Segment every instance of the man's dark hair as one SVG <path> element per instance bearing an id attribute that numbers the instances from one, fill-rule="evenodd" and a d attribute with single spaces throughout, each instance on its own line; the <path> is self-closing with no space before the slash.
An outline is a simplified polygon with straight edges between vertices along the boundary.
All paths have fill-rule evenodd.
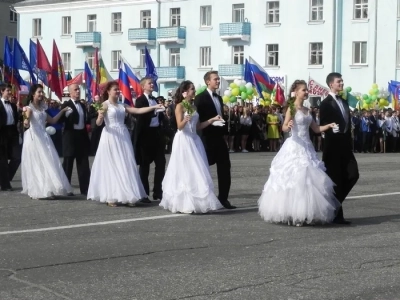
<path id="1" fill-rule="evenodd" d="M 329 88 L 330 88 L 330 84 L 337 78 L 342 78 L 342 75 L 341 74 L 336 72 L 333 72 L 329 74 L 328 75 L 326 79 L 326 82 Z"/>
<path id="2" fill-rule="evenodd" d="M 213 74 L 218 75 L 218 71 L 209 71 L 204 75 L 204 79 L 205 83 L 209 80 L 210 80 L 211 75 Z"/>
<path id="3" fill-rule="evenodd" d="M 1 84 L 0 85 L 0 89 L 1 93 L 4 92 L 7 88 L 12 89 L 12 85 L 4 83 L 3 83 Z"/>

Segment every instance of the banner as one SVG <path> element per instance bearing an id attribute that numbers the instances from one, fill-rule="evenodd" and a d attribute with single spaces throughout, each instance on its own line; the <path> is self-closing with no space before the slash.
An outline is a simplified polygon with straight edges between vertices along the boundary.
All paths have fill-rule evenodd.
<path id="1" fill-rule="evenodd" d="M 309 80 L 308 85 L 309 95 L 321 96 L 323 100 L 324 99 L 329 95 L 330 90 L 317 82 L 310 77 Z"/>

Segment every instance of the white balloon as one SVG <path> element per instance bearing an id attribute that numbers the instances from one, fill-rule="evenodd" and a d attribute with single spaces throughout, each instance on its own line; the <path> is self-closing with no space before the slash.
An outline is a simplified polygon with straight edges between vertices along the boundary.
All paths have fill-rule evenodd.
<path id="1" fill-rule="evenodd" d="M 251 82 L 247 82 L 245 86 L 247 87 L 245 88 L 252 88 L 253 87 Z"/>
<path id="2" fill-rule="evenodd" d="M 246 81 L 242 80 L 241 79 L 240 86 L 245 86 L 246 85 Z"/>
<path id="3" fill-rule="evenodd" d="M 236 85 L 240 86 L 241 82 L 241 80 L 239 79 L 235 79 L 234 82 Z"/>
<path id="4" fill-rule="evenodd" d="M 232 94 L 230 90 L 226 90 L 224 93 L 224 95 L 230 97 Z"/>
<path id="5" fill-rule="evenodd" d="M 50 126 L 48 127 L 46 127 L 46 132 L 50 135 L 54 135 L 56 133 L 56 129 L 54 127 Z"/>

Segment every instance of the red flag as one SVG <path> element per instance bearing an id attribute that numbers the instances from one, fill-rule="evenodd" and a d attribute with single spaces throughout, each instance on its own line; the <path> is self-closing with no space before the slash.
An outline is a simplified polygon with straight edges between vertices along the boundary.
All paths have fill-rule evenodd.
<path id="1" fill-rule="evenodd" d="M 284 105 L 283 104 L 285 101 L 284 93 L 280 85 L 281 84 L 277 84 L 276 95 L 275 101 L 279 103 L 280 105 Z"/>
<path id="2" fill-rule="evenodd" d="M 99 86 L 101 77 L 100 72 L 99 59 L 98 48 L 95 49 L 94 66 L 93 74 L 94 76 L 94 80 L 92 83 L 91 89 L 92 95 L 93 97 L 97 95 L 99 95 Z"/>
<path id="3" fill-rule="evenodd" d="M 36 44 L 37 48 L 37 67 L 38 69 L 46 71 L 47 73 L 51 73 L 52 71 L 52 69 L 48 59 L 38 39 Z"/>
<path id="4" fill-rule="evenodd" d="M 5 68 L 5 70 L 3 70 L 4 74 L 4 81 L 11 84 L 14 88 L 14 86 L 19 90 L 21 90 L 21 88 L 15 74 L 9 69 Z"/>
<path id="5" fill-rule="evenodd" d="M 61 101 L 62 98 L 63 90 L 67 85 L 64 69 L 61 57 L 56 44 L 55 40 L 53 38 L 53 44 L 52 63 L 51 82 L 50 86 L 52 90 Z"/>
<path id="6" fill-rule="evenodd" d="M 80 73 L 75 77 L 70 80 L 67 81 L 67 86 L 71 85 L 72 84 L 77 84 L 79 85 L 83 83 L 83 72 Z"/>

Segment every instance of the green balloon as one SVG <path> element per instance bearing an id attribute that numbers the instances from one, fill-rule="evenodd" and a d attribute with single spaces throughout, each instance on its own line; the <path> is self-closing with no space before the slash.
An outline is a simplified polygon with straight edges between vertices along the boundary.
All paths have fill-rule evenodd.
<path id="1" fill-rule="evenodd" d="M 246 92 L 242 92 L 241 95 L 241 96 L 242 99 L 246 99 L 247 97 L 247 93 Z"/>
<path id="2" fill-rule="evenodd" d="M 376 95 L 372 95 L 370 99 L 373 101 L 376 101 L 377 100 L 377 96 Z"/>
<path id="3" fill-rule="evenodd" d="M 246 92 L 248 96 L 249 95 L 253 95 L 254 91 L 252 88 L 247 88 Z"/>
<path id="4" fill-rule="evenodd" d="M 234 103 L 238 100 L 237 99 L 235 96 L 231 96 L 229 101 L 231 102 L 229 103 Z"/>
<path id="5" fill-rule="evenodd" d="M 244 86 L 240 86 L 240 89 L 239 87 L 240 92 L 246 92 L 246 87 Z"/>
<path id="6" fill-rule="evenodd" d="M 374 94 L 377 95 L 379 93 L 379 89 L 378 88 L 374 88 L 376 89 L 373 89 Z"/>
<path id="7" fill-rule="evenodd" d="M 368 98 L 367 99 L 366 98 L 364 102 L 368 104 L 372 103 L 371 102 L 371 100 L 372 99 Z"/>
<path id="8" fill-rule="evenodd" d="M 351 87 L 347 87 L 346 90 L 349 94 L 352 90 L 352 88 Z"/>
<path id="9" fill-rule="evenodd" d="M 369 96 L 366 94 L 365 94 L 361 97 L 365 100 L 369 99 Z"/>

